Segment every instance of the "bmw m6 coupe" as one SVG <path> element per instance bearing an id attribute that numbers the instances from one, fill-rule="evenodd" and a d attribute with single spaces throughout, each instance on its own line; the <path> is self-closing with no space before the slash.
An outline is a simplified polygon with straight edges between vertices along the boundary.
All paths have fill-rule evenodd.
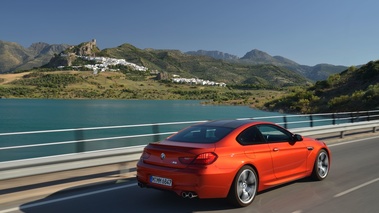
<path id="1" fill-rule="evenodd" d="M 327 146 L 324 142 L 294 134 L 282 127 L 273 123 L 248 120 L 219 120 L 201 123 L 188 127 L 161 141 L 148 144 L 145 148 L 137 165 L 137 178 L 139 186 L 172 191 L 185 198 L 226 198 L 240 208 L 251 204 L 258 192 L 282 184 L 306 177 L 310 177 L 315 180 L 322 180 L 327 177 L 330 167 L 331 153 Z"/>

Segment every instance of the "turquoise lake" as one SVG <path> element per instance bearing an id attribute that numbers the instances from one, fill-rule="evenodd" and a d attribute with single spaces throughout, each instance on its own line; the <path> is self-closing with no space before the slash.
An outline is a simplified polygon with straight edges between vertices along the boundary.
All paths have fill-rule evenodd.
<path id="1" fill-rule="evenodd" d="M 150 124 L 170 122 L 195 121 L 261 117 L 283 115 L 279 113 L 259 111 L 245 106 L 224 106 L 204 105 L 199 101 L 136 100 L 62 100 L 40 99 L 0 99 L 0 133 L 7 133 L 49 130 L 70 129 L 140 124 Z M 124 128 L 84 131 L 78 130 L 66 132 L 35 134 L 0 135 L 0 161 L 14 160 L 72 153 L 147 144 L 149 142 L 162 139 L 168 136 L 119 139 L 80 143 L 58 144 L 62 142 L 99 138 L 107 138 L 138 134 L 148 134 L 160 132 L 174 132 L 191 124 L 172 126 L 154 126 L 135 128 Z M 35 144 L 47 144 L 52 142 L 60 145 L 30 147 Z M 20 146 L 23 148 L 11 149 L 6 147 Z"/>
<path id="2" fill-rule="evenodd" d="M 92 127 L 150 123 L 205 120 L 224 119 L 246 118 L 281 115 L 282 114 L 257 110 L 244 106 L 224 106 L 204 105 L 197 101 L 136 100 L 77 100 L 11 99 L 0 99 L 0 132 L 12 132 L 55 129 Z"/>

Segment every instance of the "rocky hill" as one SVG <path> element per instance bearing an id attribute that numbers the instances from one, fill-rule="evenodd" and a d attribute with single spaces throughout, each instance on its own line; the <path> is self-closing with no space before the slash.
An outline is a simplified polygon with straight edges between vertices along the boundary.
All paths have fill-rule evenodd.
<path id="1" fill-rule="evenodd" d="M 12 42 L 0 41 L 0 73 L 12 72 L 17 71 L 30 69 L 34 67 L 39 67 L 49 62 L 52 57 L 56 54 L 58 54 L 68 48 L 71 45 L 61 44 L 49 44 L 41 42 L 32 44 L 30 47 L 26 48 L 16 43 Z"/>
<path id="2" fill-rule="evenodd" d="M 96 40 L 94 38 L 92 41 L 88 42 L 84 42 L 76 46 L 71 46 L 62 51 L 58 54 L 56 54 L 50 59 L 49 63 L 46 64 L 42 67 L 49 68 L 56 68 L 62 66 L 73 66 L 73 64 L 77 59 L 78 61 L 78 56 L 91 56 L 93 57 L 97 55 L 100 51 L 96 44 Z"/>

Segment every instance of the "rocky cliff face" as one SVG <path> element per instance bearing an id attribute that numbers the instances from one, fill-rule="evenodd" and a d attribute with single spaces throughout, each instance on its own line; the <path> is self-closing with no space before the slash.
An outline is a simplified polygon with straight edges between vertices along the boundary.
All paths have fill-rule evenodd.
<path id="1" fill-rule="evenodd" d="M 74 46 L 68 49 L 67 51 L 71 53 L 75 53 L 75 55 L 84 56 L 96 56 L 96 53 L 100 52 L 99 48 L 96 45 L 96 39 L 91 40 L 93 41 L 88 42 L 84 42 L 76 46 Z"/>
<path id="2" fill-rule="evenodd" d="M 51 58 L 50 62 L 44 66 L 50 68 L 62 66 L 72 66 L 74 61 L 77 59 L 77 56 L 88 56 L 95 57 L 97 53 L 101 52 L 100 51 L 96 44 L 96 40 L 94 39 L 88 42 L 84 42 L 76 46 L 72 46 L 68 48 L 64 51 L 59 54 L 60 55 L 55 55 L 55 57 Z"/>

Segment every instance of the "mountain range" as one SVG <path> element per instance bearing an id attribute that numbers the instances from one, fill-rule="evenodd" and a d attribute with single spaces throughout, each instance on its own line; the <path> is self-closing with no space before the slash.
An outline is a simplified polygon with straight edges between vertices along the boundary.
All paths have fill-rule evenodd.
<path id="1" fill-rule="evenodd" d="M 49 62 L 54 55 L 54 54 L 58 54 L 66 49 L 72 45 L 62 44 L 53 44 L 51 45 L 43 42 L 33 43 L 29 48 L 25 48 L 19 44 L 12 42 L 0 41 L 0 73 L 5 73 L 9 72 L 27 70 L 31 69 L 35 67 L 39 67 Z"/>
<path id="2" fill-rule="evenodd" d="M 262 80 L 259 76 L 253 76 L 252 71 L 247 77 L 243 79 L 237 75 L 242 75 L 248 70 L 258 72 L 257 70 L 278 70 L 269 73 L 273 75 L 270 80 L 281 78 L 292 78 L 292 76 L 297 74 L 311 81 L 317 81 L 326 79 L 329 75 L 342 72 L 349 67 L 343 66 L 338 66 L 327 64 L 320 64 L 313 66 L 301 65 L 291 60 L 281 56 L 272 56 L 260 50 L 254 49 L 241 57 L 218 51 L 208 51 L 204 50 L 192 51 L 183 53 L 177 50 L 169 50 L 139 49 L 129 44 L 124 44 L 117 47 L 102 50 L 96 54 L 100 56 L 108 56 L 118 58 L 123 58 L 133 63 L 147 67 L 150 69 L 155 69 L 159 71 L 178 72 L 178 74 L 187 75 L 205 78 L 215 78 L 217 73 L 220 79 L 210 79 L 213 80 L 227 80 L 234 79 L 236 83 L 255 83 Z M 43 42 L 35 43 L 27 48 L 13 42 L 0 41 L 0 73 L 16 72 L 40 67 L 50 62 L 50 60 L 73 45 L 63 44 L 48 44 Z M 293 80 L 300 80 L 297 76 Z M 252 77 L 256 80 L 251 81 Z"/>
<path id="3" fill-rule="evenodd" d="M 193 51 L 186 52 L 186 54 L 195 55 L 204 55 L 223 60 L 235 63 L 242 63 L 255 65 L 264 64 L 269 64 L 285 68 L 289 70 L 294 71 L 313 81 L 325 80 L 328 76 L 332 74 L 339 73 L 347 69 L 349 67 L 338 65 L 340 66 L 322 63 L 314 66 L 301 65 L 291 60 L 281 56 L 272 56 L 263 51 L 256 49 L 251 50 L 253 51 L 248 52 L 242 57 L 240 58 L 237 56 L 217 51 L 207 51 L 203 50 Z"/>

